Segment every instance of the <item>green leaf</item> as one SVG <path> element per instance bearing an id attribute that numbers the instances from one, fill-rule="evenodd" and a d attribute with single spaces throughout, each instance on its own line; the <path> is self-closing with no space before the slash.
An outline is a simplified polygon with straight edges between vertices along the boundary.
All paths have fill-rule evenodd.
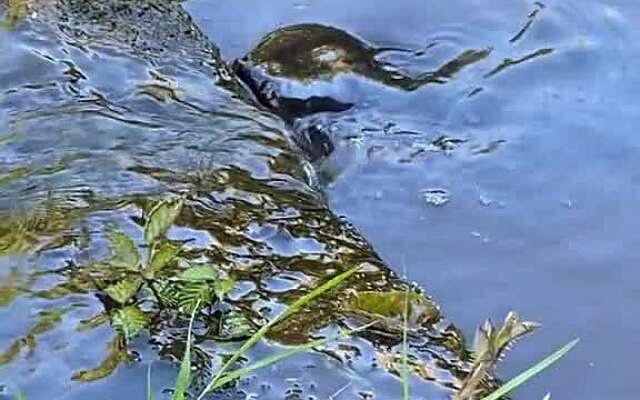
<path id="1" fill-rule="evenodd" d="M 104 292 L 115 301 L 121 304 L 126 304 L 136 293 L 140 287 L 141 283 L 141 279 L 137 278 L 128 278 L 120 281 L 105 288 Z"/>
<path id="2" fill-rule="evenodd" d="M 541 325 L 528 321 L 520 321 L 518 315 L 512 311 L 506 315 L 503 326 L 497 329 L 490 320 L 485 321 L 482 325 L 479 326 L 476 332 L 474 348 L 474 363 L 471 371 L 464 380 L 460 389 L 454 397 L 454 400 L 462 400 L 467 399 L 476 393 L 486 374 L 499 360 L 504 351 L 518 339 L 534 330 Z"/>
<path id="3" fill-rule="evenodd" d="M 147 217 L 147 221 L 144 228 L 145 241 L 150 247 L 156 239 L 166 233 L 180 213 L 183 204 L 181 200 L 162 200 L 152 209 Z"/>
<path id="4" fill-rule="evenodd" d="M 170 243 L 164 242 L 154 247 L 149 263 L 148 270 L 150 277 L 154 276 L 158 273 L 166 266 L 177 257 L 181 250 L 181 248 Z"/>
<path id="5" fill-rule="evenodd" d="M 403 400 L 410 400 L 409 383 L 409 376 L 408 353 L 408 339 L 410 298 L 413 293 L 408 289 L 404 292 L 403 311 L 403 320 L 402 343 L 402 371 L 401 376 L 402 384 Z"/>
<path id="6" fill-rule="evenodd" d="M 502 352 L 513 342 L 523 336 L 532 332 L 536 329 L 540 327 L 540 324 L 530 321 L 520 321 L 518 315 L 512 311 L 507 314 L 503 325 L 496 335 L 495 340 L 494 347 L 497 351 L 497 358 L 499 358 Z"/>
<path id="7" fill-rule="evenodd" d="M 190 281 L 217 281 L 220 275 L 217 269 L 210 265 L 196 265 L 198 266 L 193 266 L 186 270 L 181 273 L 178 277 L 179 280 Z"/>
<path id="8" fill-rule="evenodd" d="M 572 349 L 576 345 L 577 345 L 580 339 L 575 339 L 554 352 L 533 366 L 518 375 L 489 395 L 483 398 L 482 400 L 497 400 L 509 393 L 513 390 L 518 387 L 531 378 L 549 367 L 556 362 Z"/>
<path id="9" fill-rule="evenodd" d="M 523 336 L 532 332 L 541 325 L 530 321 L 520 321 L 518 315 L 512 311 L 506 315 L 502 328 L 498 329 L 488 320 L 477 329 L 475 340 L 475 353 L 476 363 L 483 362 L 491 364 L 497 362 L 505 350 L 514 342 Z"/>
<path id="10" fill-rule="evenodd" d="M 177 308 L 178 306 L 177 297 L 178 299 L 178 288 L 176 283 L 172 281 L 166 280 L 158 280 L 153 282 L 148 286 L 152 286 L 156 290 L 151 290 L 151 288 L 147 286 L 148 291 L 147 292 L 153 295 L 158 297 L 156 300 L 165 306 L 172 308 Z"/>
<path id="11" fill-rule="evenodd" d="M 111 257 L 109 263 L 114 266 L 132 269 L 139 269 L 140 259 L 136 246 L 130 237 L 122 232 L 114 229 L 109 232 L 109 244 L 111 252 Z"/>
<path id="12" fill-rule="evenodd" d="M 319 339 L 300 345 L 292 347 L 288 349 L 266 357 L 246 367 L 235 370 L 220 377 L 212 387 L 211 391 L 237 379 L 247 375 L 254 371 L 276 363 L 284 359 L 313 349 L 320 346 L 348 337 L 373 325 L 374 324 L 367 324 L 350 331 L 345 332 L 339 335 L 327 338 Z"/>
<path id="13" fill-rule="evenodd" d="M 219 335 L 222 340 L 227 341 L 235 340 L 248 337 L 255 332 L 255 327 L 251 320 L 246 316 L 244 312 L 235 311 L 231 311 L 224 314 L 222 318 L 219 331 Z"/>
<path id="14" fill-rule="evenodd" d="M 229 278 L 226 279 L 220 279 L 214 282 L 214 292 L 217 298 L 220 299 L 224 298 L 224 296 L 232 290 L 235 285 L 235 280 Z"/>
<path id="15" fill-rule="evenodd" d="M 82 370 L 74 373 L 71 379 L 76 381 L 89 382 L 101 379 L 107 377 L 116 369 L 120 362 L 124 361 L 127 357 L 127 353 L 121 337 L 117 336 L 109 345 L 108 352 L 106 356 L 97 367 L 87 370 Z"/>
<path id="16" fill-rule="evenodd" d="M 211 284 L 205 281 L 191 281 L 182 283 L 178 286 L 176 295 L 177 297 L 177 301 L 180 311 L 189 314 L 195 312 L 200 305 L 209 304 L 214 298 L 214 292 Z"/>
<path id="17" fill-rule="evenodd" d="M 23 345 L 22 339 L 18 339 L 13 342 L 4 352 L 0 353 L 0 366 L 8 364 L 14 361 L 17 356 L 19 355 Z"/>
<path id="18" fill-rule="evenodd" d="M 148 321 L 147 315 L 135 305 L 129 305 L 115 312 L 112 317 L 112 325 L 115 330 L 122 334 L 126 341 L 128 341 L 146 328 Z"/>
<path id="19" fill-rule="evenodd" d="M 358 266 L 342 273 L 334 277 L 322 285 L 302 296 L 291 304 L 284 312 L 256 331 L 224 364 L 197 398 L 197 400 L 202 400 L 207 393 L 216 385 L 218 381 L 230 366 L 238 360 L 242 356 L 257 342 L 262 339 L 273 326 L 295 313 L 300 309 L 318 297 L 330 290 L 338 286 L 344 281 L 350 277 L 360 269 Z"/>
<path id="20" fill-rule="evenodd" d="M 196 305 L 190 319 L 188 330 L 186 346 L 185 352 L 183 357 L 178 375 L 174 387 L 173 400 L 184 400 L 185 398 L 184 394 L 189 383 L 191 366 L 191 335 L 192 327 L 195 316 L 196 310 L 199 304 Z"/>
<path id="21" fill-rule="evenodd" d="M 149 363 L 147 372 L 146 399 L 147 400 L 154 400 L 152 389 L 151 378 L 151 363 Z"/>
<path id="22" fill-rule="evenodd" d="M 14 399 L 17 400 L 26 400 L 26 398 L 20 390 L 17 390 Z"/>
<path id="23" fill-rule="evenodd" d="M 109 315 L 105 311 L 101 311 L 100 313 L 91 317 L 87 319 L 82 320 L 78 323 L 76 327 L 76 331 L 81 332 L 89 331 L 102 325 L 109 321 Z"/>
<path id="24" fill-rule="evenodd" d="M 212 391 L 223 386 L 228 383 L 245 376 L 256 370 L 260 369 L 279 362 L 284 359 L 313 349 L 314 348 L 337 340 L 341 338 L 340 336 L 339 336 L 315 340 L 305 344 L 296 346 L 266 357 L 248 366 L 231 372 L 222 376 L 211 388 Z"/>

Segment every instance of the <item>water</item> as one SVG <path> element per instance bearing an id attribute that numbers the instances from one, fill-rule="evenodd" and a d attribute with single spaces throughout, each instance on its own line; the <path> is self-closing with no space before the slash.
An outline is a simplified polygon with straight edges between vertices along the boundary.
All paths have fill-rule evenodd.
<path id="1" fill-rule="evenodd" d="M 549 1 L 542 7 L 529 1 L 345 2 L 190 1 L 184 5 L 202 31 L 219 46 L 225 60 L 240 56 L 276 27 L 307 21 L 336 25 L 374 44 L 413 50 L 387 53 L 388 59 L 413 74 L 436 69 L 467 49 L 492 49 L 489 57 L 463 69 L 445 83 L 405 92 L 359 78 L 340 81 L 337 88 L 361 101 L 355 112 L 336 120 L 336 154 L 318 169 L 330 210 L 352 222 L 387 264 L 419 284 L 442 306 L 444 314 L 469 336 L 485 317 L 500 319 L 510 308 L 545 325 L 544 329 L 519 343 L 500 366 L 499 375 L 507 378 L 573 337 L 582 337 L 579 347 L 558 365 L 518 391 L 515 398 L 541 398 L 549 391 L 554 398 L 636 398 L 635 365 L 640 325 L 633 318 L 638 299 L 635 246 L 639 241 L 635 209 L 640 193 L 634 164 L 640 148 L 634 129 L 640 121 L 633 96 L 640 83 L 631 63 L 640 55 L 634 22 L 640 21 L 640 7 L 631 2 Z M 343 250 L 372 253 L 353 232 L 324 210 L 313 211 L 321 203 L 318 192 L 301 183 L 307 180 L 301 158 L 288 150 L 281 121 L 246 104 L 224 77 L 224 67 L 199 66 L 196 55 L 184 51 L 178 61 L 149 51 L 150 62 L 134 58 L 110 38 L 93 42 L 67 32 L 62 43 L 46 27 L 36 23 L 0 33 L 0 89 L 0 204 L 4 217 L 2 245 L 28 248 L 0 259 L 0 349 L 9 349 L 22 336 L 19 354 L 0 368 L 0 382 L 9 394 L 18 384 L 30 398 L 143 397 L 147 361 L 155 360 L 153 375 L 156 392 L 170 386 L 175 372 L 173 338 L 183 338 L 184 325 L 153 336 L 153 347 L 142 336 L 130 344 L 142 361 L 119 367 L 110 377 L 87 384 L 69 380 L 73 372 L 98 365 L 113 334 L 108 324 L 78 334 L 78 323 L 103 309 L 87 283 L 64 270 L 107 255 L 106 228 L 115 225 L 143 244 L 138 219 L 152 198 L 168 191 L 189 194 L 187 207 L 169 237 L 189 240 L 190 257 L 205 257 L 237 270 L 242 282 L 239 292 L 275 308 L 299 287 L 312 284 L 349 257 Z M 366 354 L 338 368 L 324 355 L 301 356 L 239 384 L 239 399 L 250 392 L 262 398 L 328 398 L 353 380 L 338 398 L 362 398 L 368 391 L 383 399 L 398 398 L 398 382 L 382 369 L 370 368 L 370 345 L 359 341 Z M 26 335 L 46 310 L 63 314 L 53 329 Z M 447 398 L 447 390 L 415 380 L 411 384 L 421 398 Z M 201 347 L 215 354 L 218 345 L 203 339 Z M 6 234 L 25 224 L 27 233 L 17 237 Z M 277 341 L 295 340 L 296 334 L 281 333 Z M 294 236 L 283 235 L 276 226 L 285 226 Z M 265 345 L 256 350 L 254 357 L 271 350 Z M 63 296 L 51 290 L 61 284 Z"/>

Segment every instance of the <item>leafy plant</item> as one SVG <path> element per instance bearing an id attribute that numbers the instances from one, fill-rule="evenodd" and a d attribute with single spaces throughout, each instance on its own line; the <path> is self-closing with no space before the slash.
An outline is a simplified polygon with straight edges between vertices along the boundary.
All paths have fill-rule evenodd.
<path id="1" fill-rule="evenodd" d="M 336 287 L 355 273 L 360 268 L 354 268 L 336 276 L 317 288 L 302 296 L 291 304 L 286 310 L 268 323 L 263 326 L 248 339 L 227 361 L 218 371 L 198 397 L 197 400 L 201 400 L 210 391 L 220 386 L 220 382 L 223 378 L 226 371 L 256 343 L 264 337 L 271 328 L 293 314 L 312 301 L 326 292 Z"/>
<path id="2" fill-rule="evenodd" d="M 474 396 L 479 389 L 480 384 L 486 375 L 495 365 L 501 358 L 505 350 L 517 340 L 523 336 L 532 332 L 541 325 L 528 321 L 520 321 L 518 315 L 514 312 L 509 312 L 506 317 L 502 327 L 498 330 L 489 319 L 477 329 L 475 340 L 474 363 L 471 371 L 463 383 L 459 391 L 454 400 L 463 400 Z"/>
<path id="3" fill-rule="evenodd" d="M 109 231 L 109 241 L 111 254 L 107 264 L 122 271 L 122 277 L 101 290 L 117 305 L 115 311 L 111 312 L 111 322 L 114 328 L 124 336 L 125 340 L 129 340 L 145 329 L 148 317 L 137 307 L 135 299 L 138 293 L 144 288 L 157 297 L 158 303 L 173 305 L 186 314 L 192 314 L 198 304 L 209 304 L 225 296 L 234 287 L 234 281 L 223 276 L 217 268 L 208 264 L 193 265 L 189 261 L 178 258 L 182 248 L 162 239 L 182 210 L 182 201 L 178 199 L 166 199 L 158 202 L 147 215 L 144 227 L 145 243 L 148 249 L 147 262 L 143 264 L 142 259 L 134 242 L 127 234 L 115 229 Z M 165 279 L 161 278 L 163 269 L 175 262 L 184 271 L 177 276 Z"/>
<path id="4" fill-rule="evenodd" d="M 465 400 L 473 398 L 479 390 L 479 385 L 489 370 L 493 368 L 503 355 L 505 350 L 511 346 L 516 340 L 538 328 L 539 324 L 527 321 L 520 321 L 518 315 L 514 312 L 508 312 L 502 327 L 498 329 L 488 320 L 478 328 L 475 340 L 475 359 L 473 367 L 456 396 L 453 400 Z M 580 340 L 575 339 L 506 383 L 490 394 L 482 398 L 482 400 L 497 400 L 556 362 L 574 347 Z M 551 397 L 547 395 L 544 399 Z"/>
<path id="5" fill-rule="evenodd" d="M 546 369 L 556 362 L 566 354 L 579 343 L 579 339 L 574 339 L 545 358 L 531 367 L 521 373 L 506 383 L 489 395 L 483 398 L 482 400 L 497 400 L 504 396 L 530 379 L 534 376 Z M 546 394 L 543 400 L 550 400 L 550 394 Z"/>
<path id="6" fill-rule="evenodd" d="M 286 350 L 264 358 L 246 367 L 227 372 L 228 368 L 243 355 L 256 343 L 263 338 L 270 328 L 284 320 L 323 294 L 339 285 L 356 272 L 359 268 L 354 268 L 336 276 L 317 288 L 311 291 L 294 302 L 281 314 L 262 327 L 249 338 L 216 373 L 214 377 L 196 399 L 201 400 L 207 393 L 256 370 L 273 364 L 292 356 L 350 335 L 357 331 L 367 328 L 376 322 L 371 323 L 351 331 L 345 332 L 337 336 L 315 340 L 302 345 L 292 347 Z M 173 400 L 184 400 L 184 394 L 190 378 L 191 358 L 191 331 L 194 318 L 200 304 L 199 300 L 192 311 L 186 347 L 174 388 Z M 194 267 L 183 272 L 179 278 L 189 281 L 213 280 L 218 276 L 209 269 L 202 267 Z M 147 399 L 150 399 L 150 379 L 148 376 L 148 392 Z"/>
<path id="7" fill-rule="evenodd" d="M 148 321 L 147 315 L 136 306 L 132 305 L 129 305 L 117 310 L 112 317 L 112 325 L 127 341 L 134 337 L 146 328 Z"/>
<path id="8" fill-rule="evenodd" d="M 503 325 L 499 330 L 488 320 L 478 328 L 475 344 L 475 361 L 472 370 L 458 392 L 454 395 L 453 400 L 467 400 L 475 398 L 476 393 L 480 391 L 479 385 L 489 369 L 493 367 L 501 358 L 505 350 L 518 339 L 539 327 L 537 323 L 526 321 L 520 321 L 515 312 L 509 312 Z M 488 395 L 484 396 L 481 400 L 498 400 L 518 387 L 556 362 L 571 350 L 580 340 L 575 339 L 557 350 L 504 384 Z M 407 339 L 410 291 L 405 293 L 404 306 L 402 354 L 403 368 L 401 375 L 402 390 L 403 400 L 410 400 L 409 385 L 408 350 Z M 547 394 L 542 400 L 550 400 L 550 394 Z"/>
<path id="9" fill-rule="evenodd" d="M 118 336 L 111 344 L 106 358 L 94 369 L 80 371 L 74 375 L 74 379 L 86 381 L 97 379 L 108 375 L 123 361 L 127 358 L 126 345 L 129 341 L 147 328 L 150 318 L 139 306 L 140 302 L 155 298 L 156 304 L 173 306 L 180 311 L 193 317 L 201 305 L 208 305 L 224 297 L 234 287 L 234 282 L 212 265 L 208 264 L 195 264 L 179 257 L 182 247 L 169 242 L 163 237 L 180 213 L 183 204 L 181 199 L 166 199 L 158 202 L 146 216 L 143 235 L 148 252 L 144 259 L 140 253 L 134 241 L 122 231 L 115 229 L 108 230 L 108 239 L 110 254 L 107 263 L 112 277 L 103 278 L 103 283 L 96 282 L 108 308 L 105 313 Z M 166 277 L 165 269 L 173 265 L 183 271 L 176 276 Z"/>
<path id="10" fill-rule="evenodd" d="M 149 251 L 147 265 L 142 265 L 141 258 L 136 245 L 130 237 L 121 231 L 114 229 L 110 230 L 108 236 L 111 254 L 108 263 L 112 267 L 123 270 L 124 277 L 106 286 L 102 291 L 117 304 L 117 308 L 111 314 L 111 322 L 113 327 L 124 336 L 125 340 L 128 341 L 146 328 L 147 318 L 143 311 L 132 301 L 141 288 L 146 285 L 153 286 L 153 281 L 157 273 L 177 256 L 180 250 L 157 244 L 159 238 L 164 235 L 177 217 L 182 207 L 182 200 L 163 200 L 158 202 L 147 216 L 144 231 L 144 235 Z"/>

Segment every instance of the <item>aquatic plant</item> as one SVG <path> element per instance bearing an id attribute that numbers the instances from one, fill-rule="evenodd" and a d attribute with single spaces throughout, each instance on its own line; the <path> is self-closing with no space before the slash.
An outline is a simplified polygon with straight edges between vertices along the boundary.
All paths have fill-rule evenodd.
<path id="1" fill-rule="evenodd" d="M 256 370 L 274 364 L 294 355 L 307 351 L 348 336 L 376 324 L 377 320 L 353 330 L 332 337 L 315 340 L 288 349 L 257 361 L 249 366 L 226 372 L 229 367 L 243 355 L 257 342 L 262 339 L 271 327 L 285 319 L 319 296 L 334 288 L 358 270 L 352 269 L 337 276 L 315 289 L 292 304 L 280 315 L 264 326 L 245 342 L 217 372 L 203 391 L 196 398 L 200 400 L 209 392 L 248 375 Z M 529 321 L 520 321 L 516 312 L 509 312 L 502 326 L 498 330 L 489 319 L 478 328 L 476 335 L 473 367 L 457 393 L 453 396 L 452 400 L 470 400 L 477 397 L 482 390 L 480 383 L 501 358 L 505 350 L 521 337 L 534 331 L 540 325 Z M 498 400 L 526 382 L 533 377 L 551 366 L 571 350 L 580 340 L 575 339 L 530 367 L 489 394 L 485 395 L 481 400 Z M 402 356 L 402 370 L 400 376 L 403 400 L 410 400 L 409 381 L 408 343 L 410 299 L 416 294 L 408 288 L 403 295 Z M 191 346 L 189 334 L 179 373 L 174 388 L 174 400 L 184 400 L 184 392 L 187 388 L 190 375 L 190 358 Z M 189 329 L 190 330 L 196 310 L 193 310 Z M 549 400 L 551 395 L 547 394 L 543 400 Z M 392 297 L 395 301 L 398 297 L 394 292 Z M 386 299 L 382 303 L 387 303 L 392 300 Z"/>
<path id="2" fill-rule="evenodd" d="M 88 321 L 79 329 L 90 328 L 109 321 L 117 335 L 108 346 L 106 356 L 95 368 L 78 371 L 72 376 L 72 380 L 91 381 L 103 378 L 111 374 L 120 363 L 127 360 L 127 343 L 133 338 L 149 328 L 150 318 L 147 311 L 142 311 L 141 304 L 150 300 L 160 309 L 169 308 L 190 316 L 201 305 L 212 306 L 224 297 L 234 286 L 234 281 L 218 268 L 208 263 L 196 263 L 181 257 L 184 247 L 182 243 L 175 243 L 166 239 L 165 235 L 180 213 L 183 202 L 180 198 L 168 198 L 158 201 L 144 216 L 143 238 L 147 254 L 142 254 L 130 236 L 115 228 L 110 228 L 107 235 L 110 253 L 107 260 L 84 268 L 89 270 L 85 278 L 91 282 L 97 296 L 105 306 L 104 312 Z"/>
<path id="3" fill-rule="evenodd" d="M 192 326 L 197 315 L 207 307 L 224 300 L 225 296 L 234 286 L 234 281 L 214 264 L 192 261 L 182 243 L 167 239 L 165 235 L 178 217 L 182 209 L 183 201 L 177 197 L 157 201 L 143 216 L 143 246 L 138 246 L 130 236 L 119 229 L 111 228 L 107 234 L 110 252 L 107 260 L 83 267 L 90 272 L 77 274 L 95 289 L 106 307 L 103 313 L 82 323 L 79 329 L 88 329 L 108 321 L 118 335 L 109 343 L 106 357 L 93 369 L 78 371 L 72 378 L 76 380 L 91 381 L 107 376 L 122 362 L 128 359 L 127 344 L 134 337 L 149 328 L 149 311 L 141 308 L 142 303 L 150 301 L 160 309 L 168 309 L 190 316 L 184 354 L 174 388 L 174 400 L 182 400 L 190 382 L 192 363 Z M 275 327 L 287 323 L 287 319 L 329 291 L 337 287 L 357 272 L 357 267 L 337 275 L 292 302 L 281 314 L 259 327 L 237 351 L 232 354 L 215 373 L 196 399 L 201 400 L 208 393 L 255 371 L 300 353 L 312 350 L 377 324 L 392 335 L 401 335 L 401 368 L 396 367 L 402 386 L 402 399 L 410 400 L 409 378 L 412 371 L 421 376 L 419 363 L 409 357 L 409 331 L 412 327 L 430 325 L 441 319 L 438 307 L 423 295 L 410 289 L 383 292 L 373 291 L 348 291 L 340 312 L 357 321 L 364 320 L 362 327 L 329 337 L 308 341 L 238 368 L 232 369 L 240 358 Z M 476 398 L 487 393 L 487 379 L 507 348 L 516 340 L 536 329 L 539 325 L 526 321 L 521 321 L 514 312 L 508 314 L 502 326 L 497 329 L 489 320 L 478 328 L 472 365 L 453 400 Z M 554 363 L 573 347 L 578 341 L 573 341 L 486 396 L 482 400 L 497 400 Z M 43 322 L 32 329 L 25 339 L 20 339 L 6 356 L 14 356 L 24 343 L 35 343 L 35 336 L 56 325 L 65 309 L 60 314 L 42 315 Z M 150 369 L 147 378 L 147 399 L 152 400 Z M 44 297 L 58 296 L 55 289 L 38 293 Z M 393 327 L 399 324 L 403 329 L 394 331 Z M 139 247 L 147 250 L 140 253 Z"/>
<path id="4" fill-rule="evenodd" d="M 229 368 L 235 362 L 244 354 L 256 343 L 263 338 L 272 327 L 281 322 L 324 293 L 336 287 L 356 272 L 359 268 L 353 268 L 338 275 L 306 294 L 302 296 L 287 307 L 285 311 L 265 325 L 263 326 L 248 339 L 217 372 L 216 374 L 198 397 L 197 400 L 201 400 L 206 393 L 223 385 L 229 379 L 225 379 L 225 373 Z M 311 342 L 305 345 L 291 349 L 294 351 L 287 354 L 293 355 L 312 347 L 317 346 L 326 342 L 322 341 Z M 269 362 L 259 361 L 260 365 L 266 366 L 280 360 L 282 358 L 272 358 Z M 238 377 L 243 376 L 241 373 Z"/>
<path id="5" fill-rule="evenodd" d="M 314 340 L 302 345 L 292 346 L 288 349 L 261 359 L 248 366 L 227 372 L 229 368 L 255 344 L 263 338 L 273 326 L 282 322 L 315 299 L 338 286 L 356 272 L 359 268 L 353 268 L 336 276 L 298 299 L 288 306 L 282 313 L 260 328 L 236 351 L 230 357 L 215 374 L 208 384 L 196 398 L 201 399 L 209 392 L 245 376 L 258 369 L 263 368 L 281 361 L 287 358 L 349 336 L 374 324 L 375 322 L 339 334 L 331 337 Z M 186 344 L 179 371 L 173 389 L 173 400 L 184 400 L 184 394 L 189 384 L 191 376 L 191 332 L 194 319 L 201 303 L 197 301 L 191 312 Z M 152 400 L 150 369 L 149 367 L 147 378 L 147 400 Z"/>

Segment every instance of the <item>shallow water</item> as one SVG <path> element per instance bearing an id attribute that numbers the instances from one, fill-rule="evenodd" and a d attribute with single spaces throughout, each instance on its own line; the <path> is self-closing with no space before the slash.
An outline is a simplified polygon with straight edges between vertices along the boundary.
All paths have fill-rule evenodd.
<path id="1" fill-rule="evenodd" d="M 635 366 L 640 324 L 633 319 L 639 299 L 634 246 L 640 241 L 635 210 L 640 194 L 634 164 L 640 148 L 634 129 L 640 120 L 633 95 L 640 86 L 632 64 L 640 54 L 635 23 L 640 21 L 640 7 L 632 2 L 546 1 L 543 7 L 528 1 L 451 1 L 428 4 L 422 1 L 223 2 L 190 1 L 184 5 L 202 31 L 218 45 L 225 59 L 241 56 L 274 28 L 300 22 L 319 22 L 343 28 L 376 45 L 399 47 L 413 52 L 388 52 L 387 58 L 411 73 L 435 69 L 467 49 L 492 49 L 489 57 L 460 71 L 445 83 L 406 92 L 354 77 L 336 83 L 337 92 L 347 92 L 361 102 L 354 112 L 336 120 L 336 154 L 318 168 L 329 209 L 353 223 L 387 264 L 423 287 L 441 305 L 445 315 L 471 337 L 474 327 L 487 316 L 499 319 L 511 308 L 546 327 L 517 345 L 498 370 L 506 378 L 576 336 L 583 342 L 562 362 L 518 391 L 516 398 L 584 398 L 636 398 Z M 275 309 L 288 294 L 325 276 L 320 258 L 345 262 L 343 248 L 369 251 L 349 229 L 311 209 L 321 203 L 316 191 L 299 182 L 306 180 L 301 158 L 289 152 L 281 122 L 228 92 L 212 89 L 210 70 L 188 62 L 178 69 L 168 60 L 150 66 L 128 56 L 110 42 L 96 49 L 52 41 L 45 28 L 35 24 L 0 33 L 0 100 L 0 205 L 3 216 L 13 216 L 34 235 L 7 236 L 17 224 L 4 217 L 3 250 L 15 243 L 25 246 L 0 259 L 0 349 L 10 349 L 19 337 L 26 337 L 17 354 L 0 368 L 0 384 L 7 396 L 19 385 L 29 398 L 143 397 L 147 362 L 154 359 L 154 390 L 170 387 L 176 371 L 167 337 L 184 335 L 184 328 L 154 336 L 154 348 L 144 336 L 130 343 L 140 361 L 121 366 L 108 378 L 85 384 L 69 379 L 74 372 L 98 364 L 113 333 L 108 325 L 77 334 L 77 324 L 103 308 L 81 281 L 60 296 L 52 289 L 71 280 L 62 270 L 67 262 L 76 266 L 106 255 L 105 229 L 115 224 L 142 244 L 138 218 L 151 198 L 166 192 L 189 193 L 188 207 L 169 237 L 190 240 L 190 255 L 240 267 L 241 283 L 238 296 L 249 294 Z M 338 367 L 326 356 L 309 354 L 262 372 L 221 396 L 272 398 L 327 398 L 353 381 L 337 398 L 399 398 L 398 382 L 381 368 L 371 368 L 367 343 L 356 343 L 366 354 Z M 37 347 L 27 334 L 45 310 L 64 313 L 56 326 L 36 331 Z M 412 380 L 418 398 L 447 398 L 447 390 Z M 294 236 L 282 235 L 273 220 L 280 217 Z M 202 348 L 215 353 L 218 345 L 203 339 Z M 253 272 L 258 263 L 253 255 L 273 265 Z M 150 75 L 150 70 L 171 78 L 171 85 Z M 259 347 L 253 357 L 271 351 L 268 345 Z M 295 267 L 298 259 L 310 260 L 311 266 Z M 461 141 L 436 141 L 443 136 Z"/>

